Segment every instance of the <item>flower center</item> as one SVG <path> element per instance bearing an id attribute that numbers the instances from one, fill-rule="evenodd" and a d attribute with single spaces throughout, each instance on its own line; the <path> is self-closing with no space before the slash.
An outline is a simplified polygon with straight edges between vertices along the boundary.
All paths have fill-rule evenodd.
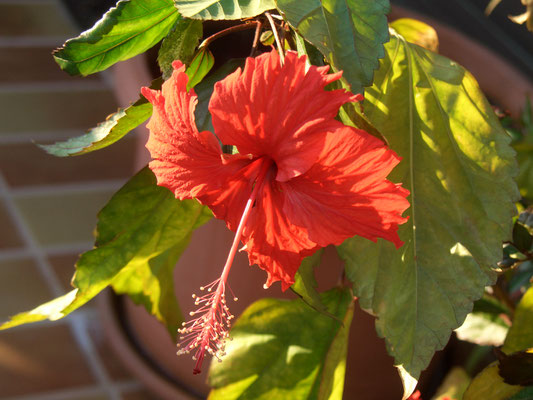
<path id="1" fill-rule="evenodd" d="M 200 317 L 184 323 L 178 331 L 181 335 L 177 354 L 181 355 L 196 350 L 193 359 L 197 361 L 192 374 L 199 374 L 206 352 L 220 360 L 225 353 L 225 342 L 229 334 L 230 322 L 234 317 L 226 304 L 225 291 L 226 282 L 245 227 L 258 193 L 264 182 L 267 175 L 273 164 L 271 158 L 263 157 L 260 171 L 255 181 L 252 192 L 247 201 L 225 264 L 220 278 L 205 287 L 200 287 L 201 292 L 206 290 L 207 294 L 200 296 L 193 295 L 196 304 L 199 308 L 189 313 L 192 317 L 202 313 Z"/>

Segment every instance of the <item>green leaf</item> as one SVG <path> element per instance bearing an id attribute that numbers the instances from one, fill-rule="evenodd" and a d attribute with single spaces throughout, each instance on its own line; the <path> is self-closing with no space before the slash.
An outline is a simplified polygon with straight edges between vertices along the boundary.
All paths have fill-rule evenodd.
<path id="1" fill-rule="evenodd" d="M 425 48 L 428 50 L 438 53 L 438 47 L 439 45 L 437 33 L 434 28 L 421 21 L 408 18 L 402 18 L 392 22 L 390 26 L 407 41 Z"/>
<path id="2" fill-rule="evenodd" d="M 207 20 L 233 20 L 253 17 L 276 7 L 275 0 L 174 0 L 175 5 L 180 13 L 184 16 L 189 18 Z"/>
<path id="3" fill-rule="evenodd" d="M 517 159 L 520 169 L 519 173 L 516 179 L 522 195 L 528 198 L 533 198 L 533 116 L 533 108 L 528 97 L 520 118 L 523 128 L 518 142 L 514 144 L 514 147 L 517 152 Z"/>
<path id="4" fill-rule="evenodd" d="M 354 283 L 355 294 L 363 307 L 377 316 L 376 326 L 380 336 L 385 337 L 389 350 L 406 381 L 412 384 L 429 362 L 435 351 L 444 347 L 452 330 L 460 326 L 472 308 L 472 303 L 482 296 L 484 287 L 494 282 L 495 275 L 492 269 L 501 258 L 501 241 L 509 240 L 518 192 L 512 178 L 516 170 L 512 149 L 508 145 L 509 140 L 473 77 L 459 65 L 443 57 L 407 42 L 401 36 L 393 35 L 386 47 L 387 53 L 375 78 L 374 86 L 367 91 L 364 107 L 368 117 L 402 159 L 388 178 L 409 190 L 411 207 L 407 210 L 408 222 L 399 227 L 399 236 L 405 243 L 398 251 L 391 242 L 379 240 L 377 244 L 358 237 L 346 240 L 339 248 L 340 256 L 346 260 L 347 277 Z"/>
<path id="5" fill-rule="evenodd" d="M 118 141 L 128 133 L 146 121 L 152 114 L 152 105 L 142 95 L 135 103 L 124 109 L 120 109 L 115 113 L 110 115 L 106 120 L 84 134 L 84 135 L 49 145 L 38 145 L 43 149 L 50 154 L 59 157 L 74 156 L 81 155 L 104 148 Z M 159 79 L 152 82 L 151 88 L 156 89 L 160 88 L 162 81 Z"/>
<path id="6" fill-rule="evenodd" d="M 504 342 L 506 336 L 508 332 L 509 326 L 497 315 L 479 312 L 474 312 L 469 314 L 468 314 L 463 324 L 455 331 L 458 339 L 484 346 L 501 346 Z"/>
<path id="7" fill-rule="evenodd" d="M 505 339 L 509 329 L 509 325 L 502 319 L 502 315 L 506 315 L 510 314 L 509 310 L 496 300 L 485 295 L 483 298 L 475 302 L 473 311 L 467 316 L 463 324 L 459 328 L 455 330 L 457 337 L 461 340 L 468 341 L 483 346 L 501 346 Z"/>
<path id="8" fill-rule="evenodd" d="M 300 300 L 261 299 L 250 306 L 237 321 L 231 332 L 233 339 L 226 345 L 227 354 L 220 363 L 212 363 L 209 376 L 209 383 L 213 388 L 209 396 L 210 400 L 251 399 L 255 400 L 268 399 L 290 400 L 305 399 L 342 399 L 346 358 L 348 334 L 353 313 L 353 297 L 350 290 L 333 289 L 321 295 L 322 302 L 327 306 L 328 311 L 340 319 L 342 323 L 315 312 Z"/>
<path id="9" fill-rule="evenodd" d="M 520 213 L 518 220 L 515 223 L 513 229 L 513 237 L 512 241 L 514 246 L 523 253 L 527 253 L 532 247 L 533 243 L 533 207 L 529 207 L 529 208 Z"/>
<path id="10" fill-rule="evenodd" d="M 467 372 L 461 367 L 453 367 L 447 374 L 445 378 L 437 390 L 437 392 L 432 398 L 432 400 L 461 399 L 469 384 L 471 379 Z"/>
<path id="11" fill-rule="evenodd" d="M 498 362 L 494 362 L 488 366 L 483 370 L 474 378 L 463 396 L 463 400 L 507 400 L 512 396 L 520 392 L 522 388 L 521 386 L 509 385 L 503 382 L 503 378 L 498 373 Z"/>
<path id="12" fill-rule="evenodd" d="M 144 52 L 153 46 L 165 37 L 176 21 L 179 15 L 173 4 L 172 0 L 120 0 L 115 7 L 110 9 L 94 27 L 84 32 L 79 36 L 69 40 L 59 49 L 54 52 L 54 58 L 61 68 L 72 75 L 81 75 L 86 76 L 106 69 L 117 62 L 125 60 Z"/>
<path id="13" fill-rule="evenodd" d="M 195 50 L 198 45 L 199 41 L 202 37 L 203 31 L 201 21 L 182 18 L 180 17 L 176 22 L 170 33 L 163 40 L 159 50 L 157 60 L 164 79 L 168 79 L 171 75 L 173 70 L 172 66 L 172 62 L 179 59 L 184 65 L 189 65 L 194 56 Z"/>
<path id="14" fill-rule="evenodd" d="M 529 387 L 524 388 L 519 392 L 515 395 L 509 398 L 508 400 L 531 400 L 533 397 L 533 386 L 529 386 Z"/>
<path id="15" fill-rule="evenodd" d="M 321 301 L 319 293 L 316 291 L 317 283 L 314 274 L 314 270 L 320 263 L 323 251 L 323 249 L 320 249 L 311 256 L 305 258 L 299 268 L 295 276 L 295 282 L 290 288 L 295 293 L 306 303 L 311 307 L 320 313 L 324 313 L 330 316 L 327 312 L 327 308 Z"/>
<path id="16" fill-rule="evenodd" d="M 513 236 L 512 240 L 514 245 L 522 252 L 526 252 L 530 250 L 533 243 L 533 237 L 529 231 L 529 229 L 521 223 L 517 221 L 514 225 L 513 230 Z"/>
<path id="17" fill-rule="evenodd" d="M 0 325 L 0 330 L 6 329 L 29 323 L 37 322 L 47 319 L 54 321 L 68 315 L 64 310 L 68 308 L 77 308 L 86 303 L 86 300 L 77 297 L 78 289 L 74 289 L 68 293 L 49 302 L 43 304 L 28 312 L 23 312 L 11 317 L 9 321 L 5 322 Z"/>
<path id="18" fill-rule="evenodd" d="M 513 324 L 510 329 L 502 349 L 504 353 L 508 354 L 533 348 L 533 287 L 530 287 L 523 296 L 516 309 L 513 320 Z"/>
<path id="19" fill-rule="evenodd" d="M 206 130 L 214 133 L 214 130 L 211 121 L 211 116 L 208 110 L 208 106 L 214 87 L 215 83 L 223 79 L 238 68 L 244 65 L 244 60 L 232 59 L 227 62 L 195 87 L 195 91 L 198 97 L 198 103 L 195 112 L 195 119 L 197 126 L 200 131 Z"/>
<path id="20" fill-rule="evenodd" d="M 187 91 L 194 87 L 203 80 L 203 79 L 208 73 L 214 65 L 214 58 L 212 54 L 207 47 L 200 49 L 191 62 L 186 72 L 190 78 L 187 84 Z"/>
<path id="21" fill-rule="evenodd" d="M 342 123 L 346 125 L 361 129 L 372 135 L 376 137 L 388 145 L 388 143 L 386 139 L 368 119 L 361 109 L 361 105 L 358 103 L 345 103 L 339 110 L 339 117 Z"/>
<path id="22" fill-rule="evenodd" d="M 120 109 L 115 113 L 111 115 L 103 122 L 83 135 L 60 142 L 49 145 L 39 145 L 42 149 L 55 156 L 61 157 L 81 155 L 104 148 L 114 143 L 119 140 L 132 130 L 146 121 L 152 114 L 152 104 L 141 95 L 136 102 L 125 109 Z M 206 49 L 201 49 L 192 60 L 186 72 L 189 77 L 188 89 L 192 88 L 202 80 L 212 67 L 214 63 L 213 55 Z M 163 82 L 162 78 L 158 78 L 152 82 L 150 88 L 155 89 L 160 89 Z"/>
<path id="23" fill-rule="evenodd" d="M 278 7 L 292 27 L 308 41 L 318 48 L 329 62 L 335 71 L 343 70 L 342 82 L 351 86 L 351 91 L 355 93 L 362 92 L 364 87 L 371 84 L 374 70 L 378 68 L 378 60 L 384 56 L 383 44 L 388 41 L 389 35 L 386 15 L 390 9 L 389 0 L 377 0 L 373 1 L 361 0 L 277 0 Z"/>
<path id="24" fill-rule="evenodd" d="M 175 335 L 182 318 L 174 295 L 172 273 L 173 267 L 188 243 L 193 230 L 207 221 L 201 205 L 195 200 L 178 201 L 168 189 L 156 185 L 156 178 L 150 169 L 144 168 L 116 193 L 99 214 L 95 249 L 83 254 L 77 264 L 77 268 L 73 283 L 81 289 L 82 295 L 92 297 L 109 285 L 113 286 L 118 292 L 130 295 L 133 300 L 145 305 L 148 311 L 166 324 L 171 335 Z"/>
<path id="25" fill-rule="evenodd" d="M 9 327 L 46 318 L 55 319 L 65 316 L 90 300 L 110 284 L 119 292 L 128 294 L 137 302 L 145 305 L 149 312 L 165 323 L 170 333 L 174 336 L 181 320 L 181 314 L 173 292 L 172 269 L 187 244 L 194 229 L 207 221 L 211 216 L 204 211 L 205 207 L 193 200 L 178 201 L 168 189 L 156 185 L 156 179 L 150 169 L 144 168 L 120 189 L 100 212 L 94 249 L 82 254 L 76 265 L 76 272 L 73 283 L 76 289 L 64 296 L 24 314 L 13 317 L 4 327 Z"/>
<path id="26" fill-rule="evenodd" d="M 520 168 L 518 176 L 516 177 L 516 181 L 520 189 L 521 195 L 527 198 L 533 199 L 533 144 L 524 142 L 521 142 L 514 145 L 514 147 L 517 153 L 516 158 Z M 533 133 L 529 135 L 533 138 Z"/>

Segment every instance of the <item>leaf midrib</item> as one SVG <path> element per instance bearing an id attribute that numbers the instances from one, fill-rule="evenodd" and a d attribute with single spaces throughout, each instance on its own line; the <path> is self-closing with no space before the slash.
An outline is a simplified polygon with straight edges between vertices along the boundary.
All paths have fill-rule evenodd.
<path id="1" fill-rule="evenodd" d="M 409 97 L 409 132 L 410 160 L 409 164 L 411 185 L 410 190 L 411 200 L 412 240 L 415 288 L 415 324 L 413 336 L 413 344 L 419 324 L 418 290 L 419 272 L 419 265 L 417 257 L 416 223 L 415 191 L 414 168 L 414 114 L 413 99 L 412 62 L 410 49 L 407 42 L 402 36 L 398 35 L 398 44 L 403 41 L 405 50 L 406 57 L 408 64 L 409 90 L 408 99 Z M 413 345 L 410 360 L 412 362 L 414 358 L 416 345 Z"/>

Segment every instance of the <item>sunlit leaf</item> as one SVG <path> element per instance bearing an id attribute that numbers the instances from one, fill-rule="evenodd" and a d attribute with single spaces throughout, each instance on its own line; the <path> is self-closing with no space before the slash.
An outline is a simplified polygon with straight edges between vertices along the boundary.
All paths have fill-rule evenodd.
<path id="1" fill-rule="evenodd" d="M 437 33 L 433 27 L 421 21 L 408 18 L 402 18 L 392 22 L 390 25 L 395 31 L 404 37 L 407 41 L 425 48 L 428 50 L 438 53 L 439 43 Z"/>
<path id="2" fill-rule="evenodd" d="M 522 386 L 510 385 L 506 384 L 498 373 L 498 362 L 494 362 L 479 373 L 472 381 L 465 393 L 462 400 L 507 400 L 512 396 L 518 393 L 522 390 Z"/>
<path id="3" fill-rule="evenodd" d="M 168 189 L 157 186 L 155 177 L 149 168 L 144 168 L 117 192 L 99 214 L 96 237 L 95 248 L 81 255 L 76 265 L 76 272 L 73 284 L 77 288 L 68 294 L 38 307 L 32 311 L 15 316 L 12 320 L 3 325 L 4 328 L 47 318 L 54 320 L 67 315 L 87 302 L 111 284 L 118 292 L 128 294 L 166 325 L 171 335 L 175 335 L 182 317 L 173 290 L 172 269 L 189 241 L 192 231 L 210 218 L 210 213 L 205 212 L 205 207 L 193 200 L 178 201 Z"/>
<path id="4" fill-rule="evenodd" d="M 459 65 L 443 57 L 407 42 L 401 36 L 393 35 L 386 47 L 387 53 L 376 75 L 374 86 L 366 91 L 364 107 L 368 117 L 402 159 L 389 178 L 395 182 L 401 182 L 410 192 L 411 206 L 406 213 L 410 220 L 399 228 L 399 236 L 406 243 L 397 251 L 392 243 L 381 240 L 376 244 L 361 238 L 348 239 L 339 249 L 340 256 L 346 260 L 347 275 L 354 284 L 354 291 L 364 309 L 371 310 L 377 317 L 376 325 L 379 335 L 385 337 L 389 350 L 405 379 L 416 378 L 428 364 L 435 351 L 444 347 L 453 329 L 459 327 L 472 309 L 472 303 L 483 295 L 484 287 L 494 282 L 495 275 L 492 269 L 501 258 L 502 240 L 509 240 L 518 192 L 512 178 L 516 170 L 513 150 L 508 146 L 509 139 L 473 77 Z"/>
<path id="5" fill-rule="evenodd" d="M 384 56 L 383 44 L 388 40 L 389 36 L 386 15 L 389 11 L 390 6 L 388 0 L 310 0 L 306 1 L 296 0 L 277 0 L 278 7 L 293 28 L 308 41 L 318 48 L 330 63 L 334 70 L 343 70 L 342 80 L 349 85 L 354 93 L 362 92 L 364 87 L 371 84 L 374 71 L 378 68 L 380 58 Z"/>
<path id="6" fill-rule="evenodd" d="M 186 65 L 189 65 L 193 58 L 197 47 L 202 36 L 203 31 L 201 22 L 197 20 L 186 19 L 179 17 L 170 33 L 165 38 L 162 42 L 159 50 L 157 59 L 162 75 L 165 80 L 171 76 L 173 70 L 172 65 L 172 61 L 179 60 Z"/>
<path id="7" fill-rule="evenodd" d="M 474 309 L 466 318 L 464 322 L 459 328 L 455 330 L 457 337 L 461 340 L 468 341 L 483 346 L 501 346 L 505 339 L 509 329 L 509 325 L 503 320 L 502 315 L 508 314 L 509 310 L 496 301 L 486 296 L 474 303 Z"/>
<path id="8" fill-rule="evenodd" d="M 208 73 L 214 65 L 214 58 L 212 54 L 206 47 L 200 49 L 191 62 L 186 72 L 190 78 L 187 84 L 187 90 L 189 90 L 193 87 L 200 83 L 203 79 Z"/>
<path id="9" fill-rule="evenodd" d="M 181 316 L 173 291 L 172 269 L 190 240 L 191 234 L 195 228 L 207 221 L 203 212 L 204 207 L 194 200 L 178 201 L 168 189 L 156 185 L 156 180 L 151 170 L 144 168 L 116 193 L 99 214 L 95 249 L 83 254 L 76 265 L 76 272 L 73 283 L 81 290 L 81 294 L 92 297 L 107 286 L 112 284 L 116 291 L 130 295 L 134 300 L 145 305 L 148 311 L 166 324 L 171 334 L 175 336 Z"/>
<path id="10" fill-rule="evenodd" d="M 67 140 L 48 145 L 38 145 L 43 149 L 50 154 L 60 157 L 83 155 L 96 150 L 104 148 L 114 143 L 122 138 L 128 133 L 146 121 L 152 114 L 152 104 L 147 101 L 141 94 L 140 97 L 135 103 L 124 109 L 120 109 L 115 113 L 110 115 L 106 120 L 84 134 L 78 137 L 71 138 Z M 150 87 L 157 89 L 161 87 L 161 80 L 155 80 Z"/>
<path id="11" fill-rule="evenodd" d="M 53 321 L 61 318 L 69 314 L 64 310 L 68 308 L 74 309 L 79 307 L 86 303 L 86 300 L 77 297 L 78 289 L 74 289 L 66 294 L 53 300 L 43 304 L 28 312 L 23 312 L 11 317 L 9 321 L 7 321 L 0 325 L 0 330 L 6 329 L 29 323 L 38 322 L 47 319 Z"/>
<path id="12" fill-rule="evenodd" d="M 321 295 L 321 299 L 330 313 L 336 316 L 342 323 L 314 311 L 300 300 L 287 301 L 274 299 L 261 299 L 250 306 L 236 322 L 231 332 L 233 339 L 227 343 L 227 354 L 220 363 L 212 363 L 208 383 L 214 388 L 209 396 L 210 400 L 230 400 L 234 399 L 249 400 L 342 399 L 346 358 L 348 333 L 353 313 L 353 298 L 349 290 L 334 289 Z"/>
<path id="13" fill-rule="evenodd" d="M 229 20 L 253 17 L 276 7 L 275 0 L 185 0 L 174 0 L 175 5 L 180 13 L 184 16 L 190 18 L 208 20 L 221 20 L 225 19 Z"/>
<path id="14" fill-rule="evenodd" d="M 432 400 L 439 400 L 462 399 L 463 395 L 467 388 L 469 384 L 471 379 L 467 372 L 461 367 L 453 367 L 447 374 L 443 381 L 437 390 L 437 392 L 432 398 Z"/>
<path id="15" fill-rule="evenodd" d="M 61 68 L 72 75 L 81 75 L 85 76 L 106 69 L 117 62 L 128 59 L 145 51 L 153 46 L 165 37 L 176 21 L 179 15 L 171 0 L 120 0 L 115 7 L 110 9 L 94 27 L 84 32 L 79 36 L 69 40 L 59 49 L 54 52 L 54 58 Z"/>
<path id="16" fill-rule="evenodd" d="M 515 311 L 512 327 L 510 329 L 502 349 L 503 353 L 510 354 L 518 351 L 522 351 L 533 347 L 533 287 L 530 287 L 520 301 Z"/>
<path id="17" fill-rule="evenodd" d="M 38 145 L 50 154 L 60 157 L 81 155 L 104 148 L 118 141 L 128 133 L 146 121 L 152 114 L 152 104 L 145 99 L 141 94 L 140 97 L 135 103 L 124 109 L 120 109 L 115 113 L 109 116 L 107 120 L 103 122 L 83 135 L 60 142 L 48 145 Z M 199 51 L 190 61 L 186 72 L 189 77 L 188 88 L 189 89 L 200 83 L 213 66 L 214 62 L 213 55 L 205 48 Z M 151 89 L 160 89 L 163 80 L 159 78 L 152 82 Z M 213 83 L 210 81 L 211 87 L 211 92 Z M 165 57 L 170 56 L 166 53 Z M 221 75 L 219 79 L 224 78 Z"/>

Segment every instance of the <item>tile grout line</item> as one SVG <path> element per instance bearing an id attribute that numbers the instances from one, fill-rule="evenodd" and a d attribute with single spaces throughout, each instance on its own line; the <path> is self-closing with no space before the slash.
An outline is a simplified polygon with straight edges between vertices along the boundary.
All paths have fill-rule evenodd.
<path id="1" fill-rule="evenodd" d="M 35 94 L 33 93 L 64 92 L 71 92 L 74 90 L 81 92 L 100 92 L 107 91 L 112 92 L 112 89 L 102 80 L 92 79 L 94 80 L 83 80 L 71 81 L 65 80 L 43 81 L 33 81 L 25 83 L 19 82 L 0 83 L 0 94 L 27 93 Z"/>
<path id="2" fill-rule="evenodd" d="M 54 272 L 43 251 L 39 246 L 32 233 L 27 226 L 12 197 L 8 186 L 2 174 L 0 172 L 0 192 L 3 196 L 6 208 L 12 217 L 13 222 L 21 237 L 27 249 L 36 263 L 48 286 L 56 298 L 65 293 L 57 276 Z M 80 323 L 76 322 L 76 318 L 72 318 L 67 322 L 71 330 L 76 341 L 80 347 L 84 357 L 102 389 L 109 394 L 111 400 L 120 400 L 120 397 L 116 395 L 116 391 L 109 387 L 109 380 L 103 364 L 98 355 L 91 351 L 91 346 L 87 344 L 87 339 L 85 335 L 81 334 Z"/>
<path id="3" fill-rule="evenodd" d="M 4 200 L 7 211 L 11 215 L 15 229 L 19 231 L 24 247 L 13 251 L 10 256 L 25 255 L 34 260 L 47 285 L 55 296 L 63 294 L 64 290 L 57 275 L 50 264 L 46 247 L 41 246 L 26 222 L 15 201 L 18 196 L 31 195 L 50 193 L 50 189 L 68 191 L 87 191 L 105 189 L 116 189 L 123 185 L 124 181 L 91 182 L 72 185 L 49 185 L 30 188 L 22 188 L 12 190 L 0 171 L 0 195 Z M 69 400 L 75 396 L 90 395 L 104 395 L 110 400 L 121 400 L 121 391 L 135 390 L 142 387 L 139 383 L 133 380 L 123 383 L 113 381 L 96 349 L 88 330 L 90 315 L 85 313 L 77 314 L 73 313 L 62 322 L 68 326 L 96 381 L 95 385 L 79 390 L 61 390 L 49 393 L 41 393 L 34 395 L 15 397 L 11 400 Z M 12 92 L 23 93 L 31 91 L 60 91 L 75 90 L 79 91 L 112 90 L 110 75 L 104 75 L 101 82 L 62 82 L 51 84 L 44 82 L 14 85 L 8 84 L 0 85 L 0 95 Z M 10 38 L 0 37 L 0 48 L 12 47 L 16 46 L 23 47 L 50 45 L 54 47 L 63 43 L 64 39 L 56 36 L 43 38 L 35 37 Z M 64 17 L 74 26 L 63 5 L 57 0 L 49 1 L 60 7 Z M 38 3 L 43 0 L 22 0 L 23 3 Z M 64 248 L 59 247 L 54 250 L 62 251 L 76 246 L 68 246 Z M 0 4 L 10 4 L 10 1 L 0 0 Z"/>
<path id="4" fill-rule="evenodd" d="M 90 181 L 75 183 L 62 183 L 43 185 L 36 185 L 20 187 L 15 187 L 10 189 L 11 196 L 14 198 L 30 196 L 40 196 L 60 193 L 65 194 L 79 193 L 101 191 L 115 191 L 122 187 L 126 182 L 126 180 L 116 179 L 115 180 L 99 181 Z"/>
<path id="5" fill-rule="evenodd" d="M 10 193 L 6 180 L 0 172 L 0 193 L 3 193 L 5 205 L 7 210 L 12 217 L 13 223 L 18 231 L 25 246 L 29 253 L 34 259 L 45 281 L 55 297 L 59 296 L 64 293 L 61 284 L 59 280 L 53 271 L 52 267 L 48 263 L 45 256 L 39 247 L 31 232 L 27 226 Z"/>
<path id="6" fill-rule="evenodd" d="M 87 318 L 80 316 L 72 315 L 71 325 L 73 329 L 78 342 L 96 375 L 97 380 L 102 390 L 108 394 L 110 400 L 121 400 L 120 392 L 113 386 L 113 383 L 100 358 L 97 353 L 92 340 L 89 335 L 87 324 Z"/>
<path id="7" fill-rule="evenodd" d="M 0 5 L 34 5 L 46 3 L 50 4 L 54 4 L 56 0 L 0 0 Z"/>
<path id="8" fill-rule="evenodd" d="M 15 48 L 47 47 L 48 48 L 54 49 L 61 46 L 67 38 L 63 36 L 48 36 L 38 37 L 40 36 L 12 37 L 0 36 L 0 49 Z"/>

